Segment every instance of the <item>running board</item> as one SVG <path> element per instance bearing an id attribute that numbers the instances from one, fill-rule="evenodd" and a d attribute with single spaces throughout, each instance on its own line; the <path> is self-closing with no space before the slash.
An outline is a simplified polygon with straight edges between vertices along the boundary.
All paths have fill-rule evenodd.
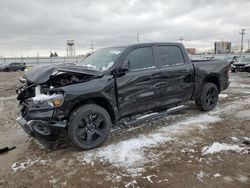
<path id="1" fill-rule="evenodd" d="M 173 108 L 171 108 L 167 110 L 162 112 L 158 112 L 144 115 L 145 116 L 138 117 L 137 119 L 126 122 L 123 123 L 127 126 L 133 126 L 137 124 L 143 123 L 149 120 L 152 121 L 150 120 L 155 120 L 171 114 L 179 111 L 188 108 L 188 106 L 182 105 L 181 106 L 177 106 Z"/>

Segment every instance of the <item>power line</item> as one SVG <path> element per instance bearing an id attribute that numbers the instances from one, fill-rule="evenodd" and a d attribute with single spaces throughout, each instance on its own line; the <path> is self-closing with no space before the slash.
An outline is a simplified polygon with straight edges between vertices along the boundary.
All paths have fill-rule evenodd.
<path id="1" fill-rule="evenodd" d="M 182 36 L 181 36 L 179 40 L 181 41 L 182 44 L 184 39 Z"/>

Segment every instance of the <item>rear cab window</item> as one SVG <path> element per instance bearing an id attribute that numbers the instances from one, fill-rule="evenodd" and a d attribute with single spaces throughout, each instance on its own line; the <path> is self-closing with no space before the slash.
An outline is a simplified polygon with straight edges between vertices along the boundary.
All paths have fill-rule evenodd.
<path id="1" fill-rule="evenodd" d="M 152 47 L 141 47 L 133 50 L 127 55 L 126 60 L 128 60 L 130 64 L 130 71 L 136 71 L 141 70 L 152 69 L 156 67 L 155 64 L 154 58 L 153 51 Z"/>
<path id="2" fill-rule="evenodd" d="M 166 45 L 164 46 L 157 46 L 158 58 L 159 62 L 161 67 L 165 67 L 176 66 L 185 64 L 185 62 L 183 54 L 180 48 L 181 47 L 170 45 Z"/>

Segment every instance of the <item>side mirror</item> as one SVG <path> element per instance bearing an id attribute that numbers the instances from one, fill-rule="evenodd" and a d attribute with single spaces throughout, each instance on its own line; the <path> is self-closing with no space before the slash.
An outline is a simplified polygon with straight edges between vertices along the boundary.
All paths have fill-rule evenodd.
<path id="1" fill-rule="evenodd" d="M 118 73 L 119 75 L 123 75 L 127 72 L 128 72 L 130 68 L 130 64 L 129 60 L 125 60 L 122 64 L 118 69 Z"/>

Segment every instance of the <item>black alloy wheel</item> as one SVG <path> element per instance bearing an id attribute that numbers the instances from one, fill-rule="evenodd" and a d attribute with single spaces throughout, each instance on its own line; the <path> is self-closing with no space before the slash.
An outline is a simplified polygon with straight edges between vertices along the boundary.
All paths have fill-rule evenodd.
<path id="1" fill-rule="evenodd" d="M 213 83 L 207 82 L 209 83 L 204 83 L 202 89 L 201 95 L 196 99 L 196 103 L 199 108 L 203 111 L 208 111 L 212 110 L 216 107 L 218 100 L 219 91 L 216 85 Z"/>
<path id="2" fill-rule="evenodd" d="M 93 104 L 89 104 L 81 107 L 77 109 L 71 114 L 68 126 L 68 133 L 70 138 L 73 145 L 80 149 L 86 150 L 87 149 L 92 149 L 97 147 L 104 143 L 108 136 L 112 125 L 110 117 L 107 111 L 103 108 L 97 105 Z"/>

